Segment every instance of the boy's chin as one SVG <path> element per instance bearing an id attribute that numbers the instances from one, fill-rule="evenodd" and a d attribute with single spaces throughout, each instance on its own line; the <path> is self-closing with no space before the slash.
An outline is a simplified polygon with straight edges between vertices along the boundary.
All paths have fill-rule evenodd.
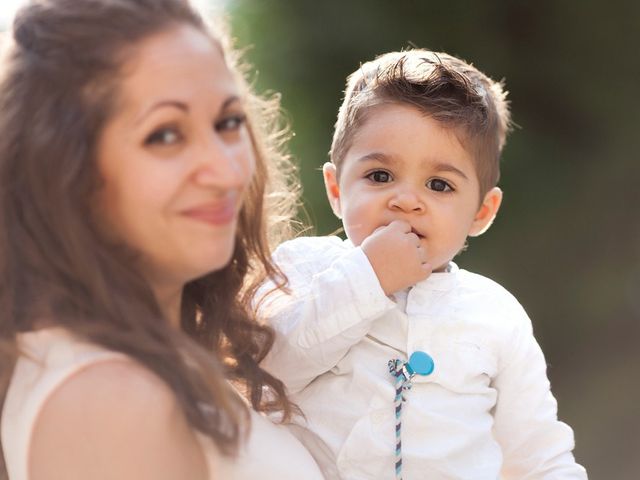
<path id="1" fill-rule="evenodd" d="M 433 268 L 432 272 L 435 273 L 445 273 L 449 271 L 450 263 L 450 261 L 447 261 L 447 262 L 440 266 L 436 268 Z"/>

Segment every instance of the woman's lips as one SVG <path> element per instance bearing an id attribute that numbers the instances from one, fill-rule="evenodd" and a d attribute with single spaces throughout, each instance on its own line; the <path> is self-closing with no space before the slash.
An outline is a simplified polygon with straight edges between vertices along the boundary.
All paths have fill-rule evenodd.
<path id="1" fill-rule="evenodd" d="M 216 225 L 216 226 L 229 224 L 236 218 L 237 210 L 235 201 L 226 201 L 222 202 L 205 204 L 180 212 L 186 217 L 212 225 Z"/>

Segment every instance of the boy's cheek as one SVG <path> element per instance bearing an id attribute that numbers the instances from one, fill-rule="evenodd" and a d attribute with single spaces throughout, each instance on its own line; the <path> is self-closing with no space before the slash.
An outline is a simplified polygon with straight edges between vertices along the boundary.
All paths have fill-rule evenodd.
<path id="1" fill-rule="evenodd" d="M 366 231 L 362 224 L 357 224 L 353 222 L 349 222 L 349 219 L 345 217 L 343 220 L 343 225 L 347 238 L 352 242 L 355 247 L 360 246 L 368 236 L 370 236 L 372 232 Z"/>

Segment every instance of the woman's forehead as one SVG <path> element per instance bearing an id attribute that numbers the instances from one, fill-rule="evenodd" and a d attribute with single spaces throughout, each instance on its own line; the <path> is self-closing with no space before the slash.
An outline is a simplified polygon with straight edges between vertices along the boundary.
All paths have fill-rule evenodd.
<path id="1" fill-rule="evenodd" d="M 150 103 L 171 99 L 189 103 L 194 102 L 202 103 L 239 94 L 238 87 L 233 76 L 226 63 L 222 51 L 217 43 L 208 36 L 195 28 L 187 26 L 179 26 L 152 36 L 145 40 L 131 52 L 122 70 L 123 74 L 120 84 L 120 91 L 129 106 L 136 110 L 148 108 Z"/>

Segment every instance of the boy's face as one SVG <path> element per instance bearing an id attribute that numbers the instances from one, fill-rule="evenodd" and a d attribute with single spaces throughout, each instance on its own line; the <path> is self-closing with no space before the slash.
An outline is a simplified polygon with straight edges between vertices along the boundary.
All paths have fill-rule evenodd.
<path id="1" fill-rule="evenodd" d="M 351 146 L 342 162 L 339 183 L 334 164 L 325 164 L 324 174 L 328 197 L 337 216 L 341 218 L 347 235 L 354 245 L 358 246 L 377 229 L 395 220 L 406 220 L 418 236 L 427 253 L 427 259 L 435 271 L 444 269 L 448 263 L 464 246 L 467 236 L 481 234 L 491 223 L 499 207 L 502 195 L 497 187 L 488 192 L 480 203 L 480 189 L 472 156 L 459 141 L 453 130 L 444 128 L 436 121 L 427 117 L 414 107 L 400 104 L 383 104 L 371 108 L 364 123 L 355 135 Z"/>

